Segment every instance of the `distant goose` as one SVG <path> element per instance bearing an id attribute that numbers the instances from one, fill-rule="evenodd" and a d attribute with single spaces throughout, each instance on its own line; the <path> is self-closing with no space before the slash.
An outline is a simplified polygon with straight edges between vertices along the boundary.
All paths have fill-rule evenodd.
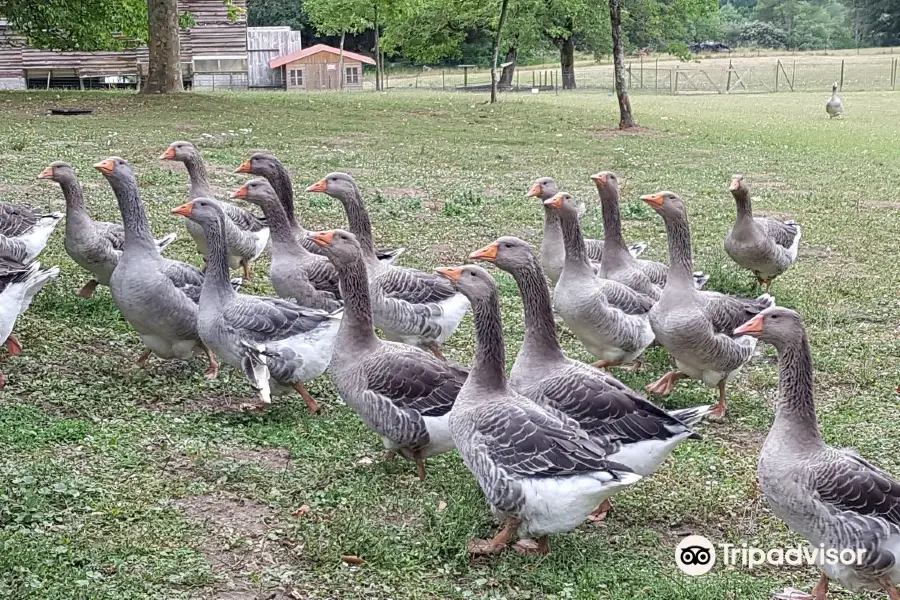
<path id="1" fill-rule="evenodd" d="M 827 101 L 825 107 L 826 111 L 830 118 L 838 117 L 842 115 L 843 111 L 843 104 L 841 100 L 837 95 L 838 84 L 835 82 L 832 88 L 832 95 Z"/>

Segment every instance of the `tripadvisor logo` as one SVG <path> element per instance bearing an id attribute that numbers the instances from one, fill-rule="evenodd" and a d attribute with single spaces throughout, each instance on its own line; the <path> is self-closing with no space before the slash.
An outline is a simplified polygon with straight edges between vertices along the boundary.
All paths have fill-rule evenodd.
<path id="1" fill-rule="evenodd" d="M 715 545 L 704 536 L 691 535 L 682 539 L 675 550 L 675 561 L 680 570 L 689 576 L 701 576 L 712 570 L 718 559 L 726 566 L 736 566 L 751 570 L 759 565 L 781 566 L 785 565 L 796 566 L 810 565 L 825 566 L 863 566 L 866 552 L 865 548 L 826 548 L 823 544 L 816 547 L 807 546 L 786 548 L 773 548 L 766 550 L 742 544 L 720 543 Z"/>

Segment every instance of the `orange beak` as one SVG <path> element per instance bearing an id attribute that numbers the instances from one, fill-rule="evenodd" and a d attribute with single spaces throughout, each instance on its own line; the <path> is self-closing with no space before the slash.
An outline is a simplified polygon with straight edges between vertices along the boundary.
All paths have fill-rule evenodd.
<path id="1" fill-rule="evenodd" d="M 191 201 L 175 208 L 170 211 L 173 214 L 179 215 L 184 217 L 188 217 L 191 215 L 194 203 Z"/>
<path id="2" fill-rule="evenodd" d="M 603 186 L 607 185 L 607 175 L 600 173 L 598 173 L 591 176 L 591 178 L 597 185 L 601 185 Z"/>
<path id="3" fill-rule="evenodd" d="M 311 185 L 306 188 L 305 192 L 319 192 L 323 193 L 327 192 L 328 187 L 327 186 L 327 179 L 322 179 L 316 183 Z"/>
<path id="4" fill-rule="evenodd" d="M 482 260 L 490 262 L 494 262 L 497 256 L 498 249 L 499 247 L 497 243 L 492 243 L 470 254 L 469 258 L 475 260 Z"/>
<path id="5" fill-rule="evenodd" d="M 458 281 L 462 274 L 464 270 L 460 267 L 445 267 L 436 269 L 437 273 L 454 283 Z"/>
<path id="6" fill-rule="evenodd" d="M 543 188 L 541 183 L 535 181 L 526 193 L 526 197 L 539 197 L 543 192 Z"/>
<path id="7" fill-rule="evenodd" d="M 640 199 L 645 202 L 651 205 L 657 207 L 662 206 L 664 199 L 663 193 L 658 193 L 656 194 L 652 194 L 641 196 Z"/>
<path id="8" fill-rule="evenodd" d="M 734 191 L 738 189 L 740 187 L 741 179 L 737 178 L 733 178 L 731 181 L 729 188 L 730 191 Z"/>
<path id="9" fill-rule="evenodd" d="M 318 246 L 323 248 L 328 246 L 332 243 L 335 233 L 333 230 L 328 231 L 314 232 L 310 234 L 310 239 Z"/>
<path id="10" fill-rule="evenodd" d="M 114 170 L 114 161 L 111 159 L 106 159 L 93 165 L 100 172 L 105 175 L 110 175 Z"/>
<path id="11" fill-rule="evenodd" d="M 40 179 L 52 179 L 54 174 L 53 168 L 49 166 L 42 170 L 38 177 Z"/>
<path id="12" fill-rule="evenodd" d="M 243 162 L 235 171 L 235 173 L 239 173 L 250 174 L 252 173 L 252 169 L 251 164 L 249 159 Z"/>
<path id="13" fill-rule="evenodd" d="M 246 199 L 248 195 L 248 189 L 246 185 L 243 185 L 236 191 L 232 194 L 231 198 L 242 199 Z"/>
<path id="14" fill-rule="evenodd" d="M 558 193 L 549 199 L 544 201 L 544 205 L 554 208 L 559 208 L 562 206 L 563 198 L 563 193 Z"/>
<path id="15" fill-rule="evenodd" d="M 734 335 L 759 335 L 763 330 L 763 325 L 764 317 L 762 314 L 758 314 L 750 320 L 734 330 Z"/>
<path id="16" fill-rule="evenodd" d="M 175 158 L 175 152 L 174 148 L 170 145 L 165 152 L 160 155 L 159 160 L 171 160 Z"/>

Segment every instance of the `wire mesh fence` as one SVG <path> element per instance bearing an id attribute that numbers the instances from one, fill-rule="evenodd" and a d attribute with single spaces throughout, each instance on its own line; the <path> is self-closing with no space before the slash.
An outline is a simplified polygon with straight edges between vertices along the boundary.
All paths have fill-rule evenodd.
<path id="1" fill-rule="evenodd" d="M 692 62 L 638 58 L 627 62 L 626 68 L 629 90 L 650 93 L 675 94 L 698 93 L 752 93 L 829 90 L 835 82 L 841 90 L 896 90 L 900 76 L 900 56 L 873 56 L 855 57 L 797 57 L 721 58 Z M 393 73 L 388 70 L 386 89 L 425 89 L 466 92 L 488 91 L 490 87 L 490 69 L 466 66 Z M 500 81 L 501 92 L 561 92 L 561 73 L 559 69 L 533 68 L 518 68 L 510 79 Z M 611 91 L 615 88 L 612 64 L 595 64 L 575 68 L 576 89 Z"/>

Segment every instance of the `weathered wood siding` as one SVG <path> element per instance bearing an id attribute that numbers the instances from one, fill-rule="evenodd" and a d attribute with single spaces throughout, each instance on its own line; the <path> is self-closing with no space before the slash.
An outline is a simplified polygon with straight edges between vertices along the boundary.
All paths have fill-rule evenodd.
<path id="1" fill-rule="evenodd" d="M 339 68 L 340 56 L 326 52 L 320 52 L 284 65 L 287 89 L 296 91 L 305 90 L 309 91 L 320 90 L 340 90 Z M 358 82 L 352 83 L 345 79 L 344 89 L 362 89 L 363 75 L 363 63 L 344 57 L 344 68 L 353 67 L 358 69 Z M 291 86 L 290 70 L 302 70 L 304 74 L 304 86 Z"/>
<path id="2" fill-rule="evenodd" d="M 273 70 L 269 68 L 269 61 L 280 56 L 301 50 L 301 32 L 292 30 L 288 27 L 252 27 L 247 29 L 248 75 L 250 88 L 280 88 L 284 86 L 285 82 L 282 76 L 284 71 L 280 68 Z"/>
<path id="3" fill-rule="evenodd" d="M 51 70 L 54 77 L 71 77 L 134 76 L 146 71 L 148 56 L 147 48 L 143 47 L 113 52 L 58 52 L 41 50 L 24 46 L 24 40 L 17 40 L 21 46 L 11 46 L 6 42 L 16 36 L 9 29 L 4 21 L 0 21 L 0 87 L 4 86 L 5 81 L 22 78 L 44 78 Z M 180 32 L 182 62 L 186 75 L 192 72 L 190 65 L 194 56 L 235 56 L 246 57 L 246 16 L 242 15 L 234 24 L 228 20 L 227 8 L 221 0 L 178 0 L 179 11 L 193 13 L 196 26 Z M 246 0 L 235 0 L 235 6 L 246 8 Z"/>

